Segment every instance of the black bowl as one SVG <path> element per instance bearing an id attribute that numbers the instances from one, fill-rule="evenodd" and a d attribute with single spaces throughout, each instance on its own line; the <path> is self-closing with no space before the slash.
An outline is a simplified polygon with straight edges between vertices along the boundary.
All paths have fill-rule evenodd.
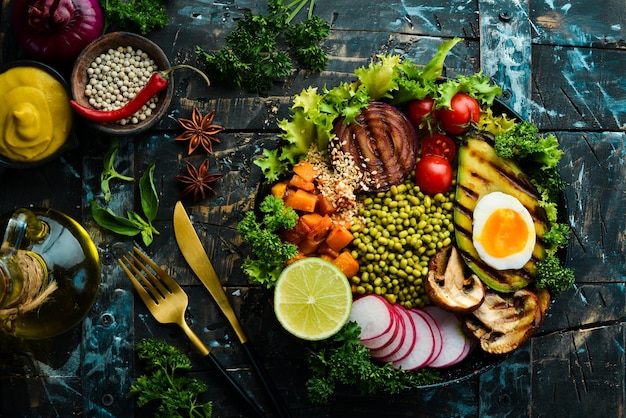
<path id="1" fill-rule="evenodd" d="M 481 349 L 476 345 L 471 353 L 462 361 L 452 366 L 436 369 L 440 376 L 438 381 L 412 387 L 414 389 L 439 388 L 458 383 L 475 377 L 499 365 L 513 353 L 499 355 L 487 353 Z M 519 114 L 512 109 L 503 101 L 496 98 L 491 107 L 495 116 L 503 114 L 519 123 L 524 120 Z M 262 216 L 258 206 L 265 196 L 270 194 L 271 185 L 265 184 L 259 188 L 255 201 L 254 209 L 258 216 Z M 559 204 L 559 213 L 562 217 L 567 210 L 564 198 Z M 565 259 L 565 250 L 558 254 L 561 259 Z M 301 341 L 306 347 L 311 348 L 309 342 Z M 272 295 L 268 291 L 268 298 L 271 299 Z"/>

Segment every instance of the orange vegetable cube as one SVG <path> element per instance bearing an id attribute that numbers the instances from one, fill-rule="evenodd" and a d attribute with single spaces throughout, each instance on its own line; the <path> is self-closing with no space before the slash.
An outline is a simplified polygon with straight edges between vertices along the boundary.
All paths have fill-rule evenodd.
<path id="1" fill-rule="evenodd" d="M 304 212 L 308 212 L 310 213 L 315 212 L 315 208 L 317 203 L 317 197 L 316 195 L 301 189 L 298 189 L 294 191 L 296 192 L 288 193 L 285 199 L 285 205 L 291 207 L 295 210 L 299 210 Z"/>
<path id="2" fill-rule="evenodd" d="M 331 261 L 338 257 L 340 253 L 337 251 L 328 246 L 327 242 L 325 240 L 325 242 L 321 244 L 317 252 L 321 255 L 319 256 L 323 255 L 327 256 L 331 258 Z"/>
<path id="3" fill-rule="evenodd" d="M 357 274 L 359 270 L 359 264 L 357 260 L 352 256 L 350 252 L 344 251 L 337 257 L 333 260 L 333 264 L 334 264 L 345 274 L 347 278 L 351 278 Z"/>
<path id="4" fill-rule="evenodd" d="M 317 241 L 312 239 L 307 238 L 298 243 L 298 248 L 299 252 L 305 255 L 311 255 L 316 254 L 318 249 L 324 241 L 322 240 Z"/>
<path id="5" fill-rule="evenodd" d="M 301 189 L 309 192 L 313 192 L 315 189 L 315 184 L 311 181 L 309 181 L 305 179 L 297 174 L 294 174 L 289 181 L 289 185 L 295 188 Z"/>
<path id="6" fill-rule="evenodd" d="M 272 186 L 271 191 L 271 195 L 276 197 L 282 199 L 284 198 L 287 190 L 287 183 L 285 182 L 279 182 Z"/>
<path id="7" fill-rule="evenodd" d="M 301 160 L 294 166 L 293 170 L 298 176 L 302 177 L 305 181 L 312 182 L 314 181 L 317 175 L 317 169 L 309 162 L 305 160 Z"/>
<path id="8" fill-rule="evenodd" d="M 308 234 L 307 233 L 307 238 L 316 240 L 317 241 L 324 240 L 329 233 L 333 225 L 332 221 L 328 215 L 324 215 L 326 216 L 321 217 L 320 221 L 312 227 Z"/>
<path id="9" fill-rule="evenodd" d="M 322 215 L 315 213 L 308 213 L 299 217 L 298 223 L 300 221 L 303 225 L 301 226 L 302 230 L 306 230 L 307 235 L 322 219 Z"/>
<path id="10" fill-rule="evenodd" d="M 280 235 L 282 241 L 296 245 L 298 244 L 305 238 L 306 234 L 298 230 L 294 227 L 294 228 L 287 230 L 281 232 Z"/>
<path id="11" fill-rule="evenodd" d="M 331 200 L 327 198 L 322 194 L 321 193 L 317 195 L 318 202 L 317 203 L 317 212 L 323 215 L 329 214 L 330 215 L 335 213 L 336 212 L 336 208 Z"/>
<path id="12" fill-rule="evenodd" d="M 354 238 L 353 234 L 344 225 L 338 224 L 334 224 L 326 239 L 326 242 L 329 247 L 338 252 L 347 246 Z"/>

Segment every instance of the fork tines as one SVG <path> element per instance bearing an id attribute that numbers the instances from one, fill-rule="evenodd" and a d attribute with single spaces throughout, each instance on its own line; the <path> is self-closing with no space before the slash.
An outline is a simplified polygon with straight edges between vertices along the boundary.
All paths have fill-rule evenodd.
<path id="1" fill-rule="evenodd" d="M 168 280 L 169 278 L 165 272 L 160 267 L 144 254 L 136 247 L 134 247 L 134 253 L 129 251 L 127 255 L 122 256 L 123 264 L 120 259 L 120 264 L 138 292 L 143 296 L 148 296 L 157 304 L 164 299 L 167 295 L 175 292 L 177 284 L 172 280 Z M 137 256 L 141 257 L 141 261 Z"/>

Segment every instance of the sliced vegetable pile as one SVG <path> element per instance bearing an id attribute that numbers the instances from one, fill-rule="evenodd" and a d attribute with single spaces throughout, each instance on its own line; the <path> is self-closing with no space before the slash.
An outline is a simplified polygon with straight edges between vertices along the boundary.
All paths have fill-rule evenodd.
<path id="1" fill-rule="evenodd" d="M 312 400 L 324 402 L 337 384 L 353 382 L 368 394 L 381 375 L 372 373 L 371 383 L 357 379 L 347 370 L 365 368 L 361 350 L 355 350 L 349 361 L 345 350 L 354 350 L 354 326 L 358 331 L 358 344 L 367 350 L 368 360 L 386 373 L 389 393 L 397 391 L 408 374 L 420 382 L 435 380 L 433 370 L 458 364 L 477 347 L 490 354 L 506 354 L 516 349 L 535 333 L 546 314 L 552 296 L 570 288 L 575 280 L 572 270 L 563 267 L 556 253 L 568 243 L 569 227 L 558 219 L 558 204 L 564 186 L 556 167 L 563 154 L 554 135 L 540 136 L 534 124 L 517 120 L 512 114 L 495 114 L 492 105 L 502 90 L 481 73 L 444 80 L 441 76 L 445 56 L 460 38 L 443 43 L 434 58 L 423 67 L 395 55 L 381 55 L 377 61 L 355 71 L 357 80 L 320 92 L 312 86 L 295 96 L 290 118 L 279 122 L 282 131 L 280 148 L 264 150 L 257 162 L 271 188 L 272 205 L 279 214 L 295 212 L 297 219 L 291 226 L 273 228 L 265 246 L 257 240 L 252 252 L 260 259 L 279 243 L 288 247 L 290 256 L 275 260 L 270 273 L 246 268 L 248 275 L 272 288 L 284 266 L 314 256 L 334 263 L 352 284 L 354 302 L 348 324 L 332 338 L 313 344 L 312 378 L 308 385 Z M 245 220 L 256 219 L 257 214 L 249 212 Z M 249 257 L 243 266 L 256 263 Z"/>

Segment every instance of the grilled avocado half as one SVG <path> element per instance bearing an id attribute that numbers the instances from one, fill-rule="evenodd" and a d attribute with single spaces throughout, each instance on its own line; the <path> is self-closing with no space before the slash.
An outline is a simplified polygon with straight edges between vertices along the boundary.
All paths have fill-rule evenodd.
<path id="1" fill-rule="evenodd" d="M 533 281 L 536 270 L 536 263 L 545 259 L 545 247 L 542 237 L 549 227 L 545 211 L 539 204 L 539 194 L 526 175 L 514 161 L 497 156 L 494 147 L 494 137 L 486 132 L 464 140 L 458 151 L 458 165 L 455 208 L 454 212 L 455 236 L 458 249 L 472 271 L 489 287 L 499 292 L 513 292 L 526 286 Z M 502 270 L 494 269 L 481 260 L 472 242 L 472 228 L 474 208 L 482 196 L 497 191 L 508 194 L 517 198 L 529 212 L 533 220 L 537 240 L 530 260 L 520 269 Z"/>

